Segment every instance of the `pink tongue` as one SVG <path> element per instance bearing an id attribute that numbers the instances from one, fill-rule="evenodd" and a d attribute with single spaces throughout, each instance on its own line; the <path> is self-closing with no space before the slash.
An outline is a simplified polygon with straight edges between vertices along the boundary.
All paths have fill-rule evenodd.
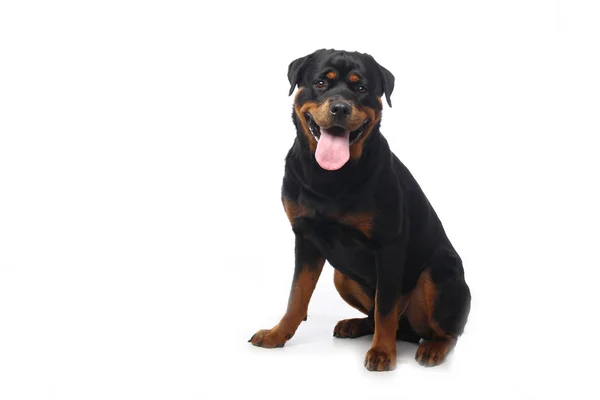
<path id="1" fill-rule="evenodd" d="M 321 128 L 321 134 L 317 146 L 315 157 L 319 165 L 326 170 L 339 170 L 349 159 L 349 138 L 350 132 L 346 131 L 341 134 L 335 135 L 325 129 Z"/>

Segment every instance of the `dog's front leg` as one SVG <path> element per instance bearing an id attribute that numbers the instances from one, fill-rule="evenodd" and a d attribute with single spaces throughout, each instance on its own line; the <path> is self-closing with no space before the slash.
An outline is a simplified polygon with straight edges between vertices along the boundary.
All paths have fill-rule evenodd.
<path id="1" fill-rule="evenodd" d="M 374 312 L 375 330 L 371 349 L 367 352 L 364 364 L 367 369 L 373 371 L 386 371 L 395 369 L 396 363 L 396 333 L 398 326 L 399 315 L 406 306 L 406 298 L 401 296 L 402 281 L 405 261 L 405 247 L 401 244 L 395 244 L 381 249 L 376 253 L 377 287 L 375 297 L 375 308 Z"/>
<path id="2" fill-rule="evenodd" d="M 318 249 L 312 242 L 296 233 L 295 250 L 295 269 L 287 309 L 280 322 L 271 329 L 266 329 L 260 330 L 249 340 L 253 345 L 266 348 L 283 347 L 286 341 L 293 336 L 301 322 L 306 318 L 309 302 L 322 270 L 325 260 Z"/>

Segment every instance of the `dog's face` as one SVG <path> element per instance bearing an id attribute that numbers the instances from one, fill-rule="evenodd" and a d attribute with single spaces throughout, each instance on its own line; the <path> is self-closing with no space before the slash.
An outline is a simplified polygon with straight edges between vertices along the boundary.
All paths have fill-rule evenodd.
<path id="1" fill-rule="evenodd" d="M 297 84 L 299 89 L 294 102 L 294 111 L 300 135 L 304 136 L 319 165 L 326 170 L 339 170 L 351 159 L 356 160 L 361 156 L 365 141 L 380 121 L 382 106 L 381 96 L 385 93 L 387 102 L 391 106 L 390 96 L 393 90 L 394 78 L 390 72 L 375 61 L 370 55 L 354 52 L 331 50 L 320 50 L 294 61 L 289 65 L 288 76 L 291 85 L 290 96 Z"/>

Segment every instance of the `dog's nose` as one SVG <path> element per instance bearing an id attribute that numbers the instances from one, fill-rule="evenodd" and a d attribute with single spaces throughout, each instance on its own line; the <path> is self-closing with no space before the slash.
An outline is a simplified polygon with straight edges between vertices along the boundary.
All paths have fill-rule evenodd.
<path id="1" fill-rule="evenodd" d="M 349 104 L 344 102 L 338 101 L 336 102 L 331 103 L 329 108 L 331 113 L 337 116 L 343 117 L 349 115 L 351 112 L 351 108 Z"/>

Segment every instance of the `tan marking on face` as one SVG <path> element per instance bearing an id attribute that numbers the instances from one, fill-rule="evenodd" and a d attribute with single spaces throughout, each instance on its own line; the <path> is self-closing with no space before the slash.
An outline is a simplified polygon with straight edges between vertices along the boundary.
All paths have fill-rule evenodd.
<path id="1" fill-rule="evenodd" d="M 367 107 L 358 106 L 352 103 L 352 111 L 349 117 L 342 121 L 335 121 L 334 115 L 329 110 L 330 100 L 326 100 L 319 104 L 313 101 L 309 101 L 303 104 L 299 104 L 295 102 L 294 109 L 302 127 L 303 132 L 307 139 L 311 151 L 316 152 L 317 142 L 310 131 L 305 115 L 308 112 L 317 124 L 324 129 L 330 129 L 335 123 L 340 125 L 351 132 L 360 128 L 364 121 L 368 118 L 369 123 L 358 140 L 350 146 L 350 154 L 352 160 L 357 160 L 361 156 L 363 148 L 364 142 L 380 119 L 380 111 Z"/>
<path id="2" fill-rule="evenodd" d="M 360 77 L 356 74 L 350 74 L 348 78 L 349 81 L 353 83 L 360 81 Z"/>
<path id="3" fill-rule="evenodd" d="M 312 109 L 317 109 L 317 104 L 311 101 L 304 104 L 300 106 L 297 102 L 294 106 L 294 110 L 302 128 L 303 133 L 308 141 L 309 147 L 312 152 L 316 151 L 317 142 L 316 140 L 310 131 L 310 129 L 306 120 L 305 113 Z"/>
<path id="4" fill-rule="evenodd" d="M 359 129 L 366 119 L 369 118 L 369 114 L 364 111 L 363 107 L 357 106 L 353 104 L 352 109 L 348 123 L 346 127 L 351 132 Z"/>
<path id="5" fill-rule="evenodd" d="M 359 129 L 363 122 L 368 118 L 368 114 L 358 107 L 352 104 L 352 110 L 350 116 L 340 121 L 335 119 L 335 116 L 330 112 L 329 108 L 331 100 L 326 100 L 320 104 L 306 105 L 310 103 L 307 103 L 301 107 L 301 112 L 309 112 L 314 120 L 321 128 L 328 129 L 335 125 L 339 125 L 351 132 Z"/>
<path id="6" fill-rule="evenodd" d="M 361 136 L 356 142 L 351 145 L 350 149 L 351 159 L 355 160 L 359 159 L 362 154 L 364 143 L 365 141 L 371 133 L 374 127 L 379 121 L 381 113 L 369 107 L 363 107 L 360 111 L 360 123 L 362 124 L 363 121 L 368 118 L 369 119 L 369 123 L 363 132 Z M 361 125 L 358 125 L 356 129 Z"/>
<path id="7" fill-rule="evenodd" d="M 319 104 L 311 101 L 305 103 L 301 105 L 296 104 L 294 108 L 303 128 L 304 133 L 308 140 L 311 151 L 316 151 L 317 142 L 311 133 L 306 120 L 305 113 L 309 113 L 315 122 L 323 129 L 329 129 L 335 124 L 339 124 L 349 131 L 353 131 L 359 128 L 368 115 L 354 106 L 350 117 L 340 121 L 336 121 L 333 114 L 329 111 L 330 101 L 328 100 Z"/>
<path id="8" fill-rule="evenodd" d="M 327 73 L 326 76 L 328 79 L 332 80 L 336 79 L 337 75 L 338 74 L 334 71 L 331 71 Z"/>
<path id="9" fill-rule="evenodd" d="M 303 116 L 307 111 L 319 126 L 327 129 L 333 125 L 333 115 L 329 111 L 329 101 L 323 101 L 322 103 L 318 104 L 314 102 L 307 102 L 299 109 Z"/>

